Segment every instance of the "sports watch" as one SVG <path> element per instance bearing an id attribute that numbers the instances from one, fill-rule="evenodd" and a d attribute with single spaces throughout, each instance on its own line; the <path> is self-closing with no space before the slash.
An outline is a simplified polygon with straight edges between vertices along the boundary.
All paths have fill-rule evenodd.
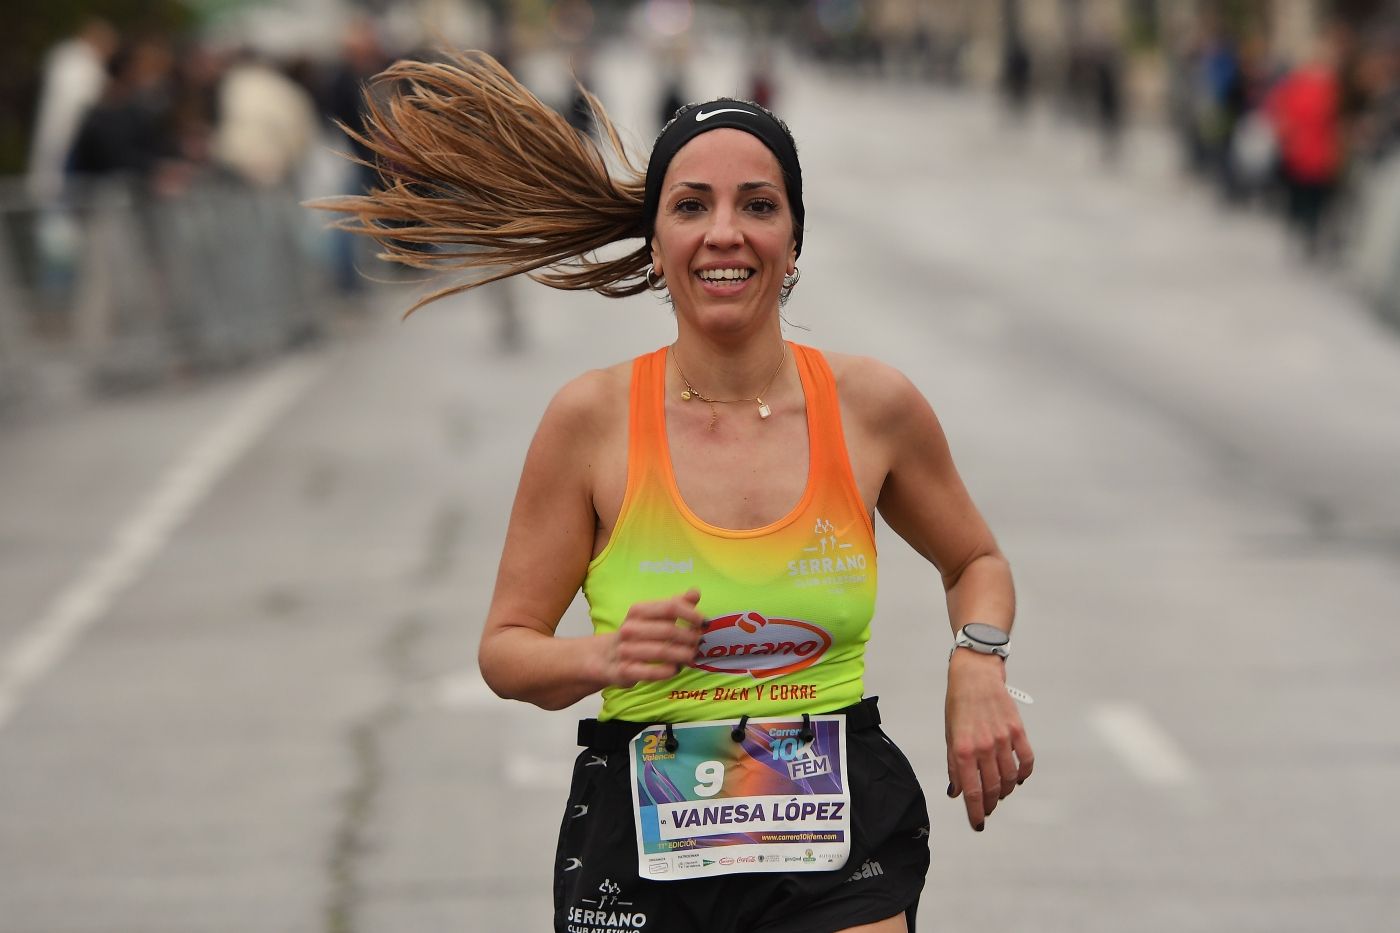
<path id="1" fill-rule="evenodd" d="M 1009 633 L 988 624 L 974 622 L 963 626 L 956 634 L 950 656 L 959 648 L 968 648 L 978 653 L 996 655 L 1005 660 L 1009 657 Z"/>

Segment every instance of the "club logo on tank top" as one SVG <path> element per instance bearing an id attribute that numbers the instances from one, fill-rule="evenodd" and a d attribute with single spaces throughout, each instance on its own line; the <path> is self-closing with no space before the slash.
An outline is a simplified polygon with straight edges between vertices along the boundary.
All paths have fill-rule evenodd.
<path id="1" fill-rule="evenodd" d="M 822 628 L 804 621 L 778 618 L 766 618 L 755 610 L 713 618 L 707 623 L 698 647 L 694 667 L 717 673 L 747 674 L 756 679 L 788 674 L 808 668 L 818 663 L 832 644 L 832 636 Z"/>

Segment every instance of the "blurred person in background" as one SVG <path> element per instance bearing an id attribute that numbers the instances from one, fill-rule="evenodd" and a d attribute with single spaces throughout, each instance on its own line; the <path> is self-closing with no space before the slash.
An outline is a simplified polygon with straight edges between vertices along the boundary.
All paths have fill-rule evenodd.
<path id="1" fill-rule="evenodd" d="M 1122 59 L 1116 44 L 1106 35 L 1090 43 L 1086 50 L 1084 62 L 1094 124 L 1099 134 L 1101 156 L 1107 165 L 1117 164 L 1121 153 L 1123 132 L 1125 121 Z"/>
<path id="2" fill-rule="evenodd" d="M 244 50 L 225 74 L 219 88 L 218 121 L 213 140 L 212 153 L 218 164 L 244 183 L 257 188 L 272 189 L 290 186 L 306 162 L 318 132 L 315 103 L 308 92 L 288 76 L 249 50 Z"/>
<path id="3" fill-rule="evenodd" d="M 328 118 L 348 131 L 347 136 L 352 153 L 358 158 L 364 158 L 372 154 L 358 139 L 364 127 L 364 95 L 371 79 L 389 64 L 389 57 L 382 46 L 375 23 L 369 18 L 357 18 L 348 24 L 341 41 L 339 56 L 331 65 L 324 83 L 323 108 Z M 359 180 L 366 185 L 373 184 L 373 171 L 360 168 L 362 172 Z"/>
<path id="4" fill-rule="evenodd" d="M 564 108 L 564 113 L 569 125 L 582 135 L 591 137 L 597 130 L 593 108 L 590 102 L 593 96 L 590 88 L 594 86 L 592 71 L 592 54 L 586 49 L 580 49 L 571 58 L 572 79 L 570 96 Z"/>
<path id="5" fill-rule="evenodd" d="M 1270 93 L 1266 105 L 1278 140 L 1280 168 L 1287 195 L 1287 214 L 1290 224 L 1296 231 L 1308 256 L 1317 256 L 1321 250 L 1323 228 L 1343 169 L 1344 155 L 1338 37 L 1333 33 L 1318 38 L 1308 61 L 1287 74 Z"/>
<path id="6" fill-rule="evenodd" d="M 333 125 L 342 129 L 353 161 L 347 163 L 340 191 L 360 195 L 374 186 L 377 177 L 373 164 L 373 153 L 363 144 L 365 94 L 372 78 L 388 65 L 389 59 L 380 41 L 376 25 L 369 18 L 357 18 L 348 25 L 341 42 L 341 57 L 331 67 L 324 85 L 322 112 Z M 332 231 L 332 264 L 334 285 L 342 296 L 357 296 L 363 292 L 364 284 L 357 269 L 357 245 L 354 238 L 340 231 Z"/>
<path id="7" fill-rule="evenodd" d="M 384 177 L 377 191 L 323 205 L 347 213 L 347 228 L 374 237 L 394 258 L 415 268 L 471 270 L 476 276 L 427 296 L 414 306 L 521 273 L 549 286 L 622 297 L 650 291 L 669 302 L 678 328 L 674 344 L 569 382 L 550 403 L 526 458 L 478 658 L 484 679 L 499 695 L 558 710 L 601 692 L 602 712 L 579 725 L 581 745 L 555 865 L 555 928 L 562 931 L 618 922 L 597 918 L 636 913 L 657 930 L 896 931 L 911 930 L 929 859 L 927 809 L 912 766 L 881 731 L 873 699 L 864 699 L 864 655 L 875 599 L 874 510 L 939 571 L 954 632 L 945 705 L 949 797 L 961 796 L 975 831 L 1032 770 L 1032 753 L 1005 681 L 1003 652 L 1015 611 L 1010 569 L 959 478 L 934 411 L 905 376 L 873 360 L 804 347 L 782 338 L 780 308 L 798 283 L 805 214 L 800 163 L 788 127 L 752 102 L 723 98 L 683 108 L 657 138 L 645 172 L 634 169 L 612 123 L 592 97 L 598 136 L 583 137 L 490 59 L 472 56 L 447 67 L 403 61 L 384 76 L 394 99 L 373 106 L 364 143 L 378 154 Z M 845 755 L 851 820 L 835 851 L 769 872 L 728 856 L 687 865 L 681 852 L 660 876 L 638 849 L 647 809 L 634 794 L 720 803 L 772 784 L 808 794 L 837 783 L 828 768 L 810 784 L 767 762 L 775 738 L 749 718 L 784 721 L 811 756 Z M 581 587 L 589 600 L 594 635 L 556 638 L 556 627 Z M 787 632 L 822 633 L 800 657 L 782 647 Z M 630 253 L 597 251 L 640 238 Z M 672 779 L 696 791 L 670 797 Z M 405 246 L 439 243 L 432 255 Z"/>
<path id="8" fill-rule="evenodd" d="M 516 35 L 515 8 L 507 3 L 491 3 L 487 5 L 489 38 L 487 51 L 507 68 L 513 67 L 516 51 Z"/>
<path id="9" fill-rule="evenodd" d="M 1004 44 L 999 85 L 1007 111 L 1013 118 L 1022 119 L 1028 111 L 1032 79 L 1032 63 L 1029 49 L 1018 31 L 1008 31 Z"/>
<path id="10" fill-rule="evenodd" d="M 750 67 L 748 73 L 748 87 L 747 98 L 765 108 L 772 109 L 775 101 L 776 89 L 771 49 L 766 44 L 751 53 Z"/>
<path id="11" fill-rule="evenodd" d="M 1361 54 L 1357 69 L 1357 82 L 1363 98 L 1361 106 L 1351 128 L 1351 146 L 1357 160 L 1372 163 L 1381 161 L 1400 147 L 1400 29 L 1370 38 Z"/>
<path id="12" fill-rule="evenodd" d="M 35 125 L 28 158 L 27 191 L 40 211 L 35 227 L 40 289 L 57 294 L 71 282 L 76 270 L 81 246 L 80 226 L 63 200 L 66 184 L 73 167 L 74 146 L 90 111 L 101 100 L 109 80 L 109 65 L 121 42 L 112 24 L 94 17 L 85 22 L 76 36 L 58 43 L 46 54 L 39 90 Z"/>
<path id="13" fill-rule="evenodd" d="M 1238 62 L 1233 38 L 1228 35 L 1217 14 L 1208 12 L 1185 28 L 1174 45 L 1170 78 L 1171 112 L 1181 141 L 1185 168 L 1213 183 L 1224 184 L 1224 174 L 1228 169 L 1229 136 L 1233 131 L 1228 103 L 1230 88 L 1236 76 Z"/>
<path id="14" fill-rule="evenodd" d="M 1169 121 L 1180 148 L 1183 170 L 1200 173 L 1202 163 L 1201 146 L 1195 120 L 1196 100 L 1195 59 L 1198 50 L 1196 33 L 1182 26 L 1167 35 L 1164 47 L 1166 54 L 1166 102 Z"/>
<path id="15" fill-rule="evenodd" d="M 175 133 L 175 61 L 169 42 L 161 36 L 149 36 L 136 40 L 116 53 L 111 63 L 111 77 L 100 100 L 88 113 L 79 130 L 70 163 L 73 174 L 89 179 L 117 179 L 133 184 L 138 191 L 162 194 L 180 191 L 188 179 L 187 165 L 182 162 Z"/>
<path id="16" fill-rule="evenodd" d="M 28 184 L 31 196 L 42 204 L 52 203 L 61 193 L 65 174 L 69 169 L 73 147 L 88 112 L 101 99 L 109 78 L 108 65 L 119 47 L 119 36 L 111 24 L 99 18 L 86 20 L 76 36 L 57 44 L 46 56 L 41 82 L 36 119 L 29 160 Z"/>
<path id="17" fill-rule="evenodd" d="M 1238 39 L 1212 18 L 1207 21 L 1205 40 L 1196 63 L 1194 120 L 1201 168 L 1227 202 L 1236 200 L 1237 186 L 1231 154 L 1243 104 L 1241 68 Z"/>
<path id="18" fill-rule="evenodd" d="M 657 125 L 658 129 L 668 123 L 678 109 L 688 101 L 684 91 L 683 68 L 676 57 L 668 56 L 662 66 L 661 93 L 657 111 L 658 120 Z"/>
<path id="19" fill-rule="evenodd" d="M 1222 179 L 1222 193 L 1227 203 L 1250 201 L 1269 190 L 1277 181 L 1279 169 L 1278 140 L 1265 104 L 1272 89 L 1280 76 L 1273 62 L 1268 42 L 1262 33 L 1254 32 L 1245 36 L 1240 45 L 1238 67 L 1227 96 L 1233 130 L 1230 135 L 1226 166 Z"/>
<path id="20" fill-rule="evenodd" d="M 212 141 L 219 119 L 219 92 L 228 64 L 228 54 L 201 41 L 190 41 L 183 45 L 176 59 L 172 113 L 172 124 L 176 150 L 183 159 L 195 166 L 208 166 L 212 161 Z"/>

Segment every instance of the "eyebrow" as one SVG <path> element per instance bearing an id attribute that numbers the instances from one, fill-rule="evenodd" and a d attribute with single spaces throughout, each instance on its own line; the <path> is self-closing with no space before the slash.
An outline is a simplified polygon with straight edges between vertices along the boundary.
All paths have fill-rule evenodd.
<path id="1" fill-rule="evenodd" d="M 681 181 L 672 185 L 671 190 L 678 188 L 684 188 L 708 193 L 713 191 L 713 186 L 707 183 L 686 181 Z M 739 191 L 747 191 L 768 188 L 778 190 L 778 185 L 768 181 L 748 181 L 737 186 Z"/>

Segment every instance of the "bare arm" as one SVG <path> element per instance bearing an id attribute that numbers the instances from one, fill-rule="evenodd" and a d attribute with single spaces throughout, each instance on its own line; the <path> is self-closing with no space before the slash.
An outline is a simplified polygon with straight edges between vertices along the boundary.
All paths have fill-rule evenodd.
<path id="1" fill-rule="evenodd" d="M 891 528 L 939 570 L 947 597 L 949 619 L 953 633 L 971 621 L 983 622 L 1009 632 L 1014 622 L 1015 600 L 1009 565 L 979 511 L 975 507 L 955 467 L 942 427 L 928 402 L 905 378 L 890 370 L 887 406 L 899 416 L 890 418 L 885 436 L 889 438 L 889 469 L 876 506 Z"/>
<path id="2" fill-rule="evenodd" d="M 1009 632 L 1014 619 L 1015 599 L 1010 567 L 956 471 L 941 425 L 928 402 L 906 378 L 890 368 L 872 362 L 865 365 L 856 391 L 888 468 L 876 504 L 882 516 L 896 532 L 939 570 L 944 587 L 950 624 L 954 632 L 971 621 L 983 622 Z M 950 660 L 945 718 L 951 796 L 963 795 L 971 826 L 980 831 L 995 805 L 1030 775 L 1034 758 L 1016 706 L 1005 691 L 1004 661 L 996 657 L 958 649 Z"/>
<path id="3" fill-rule="evenodd" d="M 634 605 L 619 632 L 568 639 L 555 637 L 555 629 L 582 584 L 591 555 L 598 517 L 593 503 L 594 471 L 599 468 L 601 445 L 619 443 L 616 404 L 619 389 L 612 374 L 594 371 L 570 383 L 552 400 L 527 454 L 510 521 L 493 596 L 477 656 L 484 681 L 499 695 L 551 709 L 564 708 L 606 687 L 668 678 L 693 658 L 702 620 L 695 607 L 700 595 L 695 590 L 663 601 Z"/>

